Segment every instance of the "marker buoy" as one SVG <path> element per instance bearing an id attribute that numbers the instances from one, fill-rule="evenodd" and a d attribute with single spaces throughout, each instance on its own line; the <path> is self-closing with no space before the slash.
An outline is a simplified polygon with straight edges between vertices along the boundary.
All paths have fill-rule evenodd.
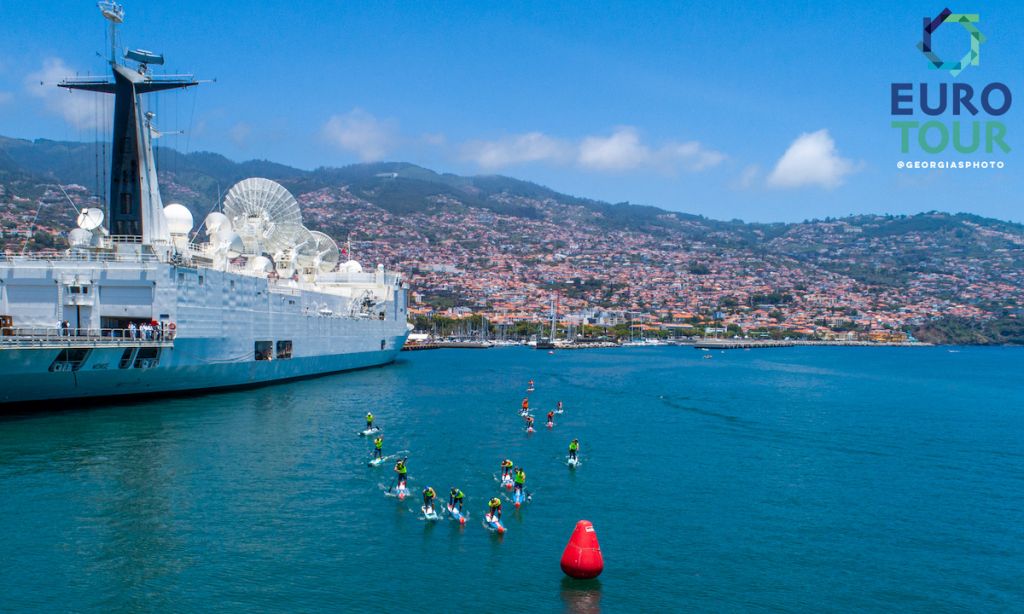
<path id="1" fill-rule="evenodd" d="M 586 520 L 580 520 L 577 524 L 563 553 L 560 564 L 564 573 L 573 578 L 582 579 L 595 578 L 603 572 L 603 560 L 595 530 L 591 522 Z"/>

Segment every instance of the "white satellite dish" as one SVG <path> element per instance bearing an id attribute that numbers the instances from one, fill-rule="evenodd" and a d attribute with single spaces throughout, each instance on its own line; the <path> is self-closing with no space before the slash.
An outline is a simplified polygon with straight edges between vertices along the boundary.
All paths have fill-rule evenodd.
<path id="1" fill-rule="evenodd" d="M 272 260 L 263 256 L 258 256 L 249 261 L 249 267 L 251 270 L 263 273 L 269 273 L 274 270 L 274 264 Z"/>
<path id="2" fill-rule="evenodd" d="M 240 181 L 229 190 L 224 201 L 224 212 L 230 221 L 233 230 L 241 236 L 248 253 L 257 253 L 266 252 L 273 253 L 291 248 L 302 229 L 301 211 L 295 198 L 281 185 L 271 180 L 262 178 L 251 178 Z"/>
<path id="3" fill-rule="evenodd" d="M 77 217 L 76 221 L 79 228 L 89 231 L 95 230 L 101 226 L 104 220 L 104 214 L 102 209 L 96 208 L 83 208 Z"/>
<path id="4" fill-rule="evenodd" d="M 93 234 L 89 231 L 82 228 L 76 228 L 69 231 L 68 240 L 70 247 L 75 248 L 81 248 L 88 247 L 91 243 L 93 239 Z"/>
<path id="5" fill-rule="evenodd" d="M 316 266 L 317 247 L 317 242 L 312 232 L 302 226 L 294 238 L 294 262 L 302 267 L 312 267 Z"/>
<path id="6" fill-rule="evenodd" d="M 192 229 L 194 221 L 191 212 L 183 205 L 177 203 L 173 203 L 163 207 L 163 212 L 168 225 L 168 231 L 173 235 L 187 235 Z"/>
<path id="7" fill-rule="evenodd" d="M 330 237 L 324 233 L 317 231 L 310 231 L 316 242 L 316 257 L 315 266 L 322 272 L 330 272 L 337 266 L 340 260 L 340 250 L 336 242 Z"/>
<path id="8" fill-rule="evenodd" d="M 215 238 L 216 250 L 223 255 L 230 259 L 236 258 L 244 253 L 245 248 L 241 237 L 236 233 L 230 230 L 228 230 L 217 234 Z"/>
<path id="9" fill-rule="evenodd" d="M 212 239 L 217 234 L 224 230 L 231 231 L 231 224 L 227 217 L 223 213 L 217 212 L 212 212 L 204 219 L 204 224 L 207 235 Z"/>

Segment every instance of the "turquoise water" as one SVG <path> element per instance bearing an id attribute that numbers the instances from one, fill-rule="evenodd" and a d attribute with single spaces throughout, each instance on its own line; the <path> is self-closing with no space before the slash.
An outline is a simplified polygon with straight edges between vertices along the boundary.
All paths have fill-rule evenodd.
<path id="1" fill-rule="evenodd" d="M 657 609 L 715 611 L 1021 611 L 1024 590 L 1024 349 L 796 348 L 716 353 L 711 361 L 689 348 L 637 348 L 556 353 L 516 349 L 405 352 L 398 365 L 261 389 L 0 421 L 0 596 L 1 609 L 132 611 L 255 610 L 620 612 Z M 518 514 L 505 503 L 506 535 L 500 538 L 480 526 L 486 500 L 498 491 L 494 477 L 505 454 L 525 467 L 533 500 Z M 594 583 L 564 581 L 558 559 L 578 519 L 593 521 L 605 556 L 605 573 Z M 386 495 L 391 469 L 366 467 L 371 443 L 355 434 L 370 407 L 385 430 L 385 453 L 408 448 L 412 497 L 401 503 Z M 419 519 L 419 490 L 429 483 L 443 496 L 454 483 L 466 491 L 468 526 Z M 531 404 L 547 409 L 561 398 L 567 408 L 553 429 L 526 435 L 516 411 L 529 378 L 537 380 Z M 563 462 L 570 438 L 581 438 L 582 466 L 571 472 Z"/>

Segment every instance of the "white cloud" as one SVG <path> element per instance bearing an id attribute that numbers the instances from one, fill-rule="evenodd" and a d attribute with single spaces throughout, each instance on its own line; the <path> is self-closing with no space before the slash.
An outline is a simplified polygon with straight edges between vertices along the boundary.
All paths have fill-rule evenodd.
<path id="1" fill-rule="evenodd" d="M 693 172 L 702 171 L 717 165 L 727 158 L 724 154 L 706 148 L 696 141 L 682 142 L 669 142 L 656 149 L 643 144 L 636 129 L 631 127 L 620 127 L 607 137 L 590 136 L 582 140 L 579 149 L 578 164 L 587 169 L 621 171 L 642 168 L 649 168 L 672 174 L 680 169 Z"/>
<path id="2" fill-rule="evenodd" d="M 613 134 L 607 137 L 601 137 L 593 136 L 584 138 L 579 147 L 578 163 L 585 168 L 600 170 L 627 170 L 646 164 L 650 157 L 650 150 L 640 143 L 639 136 L 634 128 L 625 127 L 617 129 Z"/>
<path id="3" fill-rule="evenodd" d="M 669 142 L 655 149 L 643 143 L 637 130 L 632 127 L 620 127 L 607 136 L 587 136 L 577 143 L 536 132 L 517 135 L 494 141 L 473 141 L 462 146 L 463 158 L 474 162 L 483 168 L 492 169 L 533 162 L 543 162 L 560 165 L 575 164 L 582 168 L 597 171 L 624 171 L 645 168 L 671 173 L 678 170 L 701 171 L 719 164 L 727 157 L 719 152 L 707 149 L 697 142 Z"/>
<path id="4" fill-rule="evenodd" d="M 228 130 L 228 136 L 236 145 L 245 147 L 252 132 L 252 127 L 248 124 L 244 122 L 238 122 Z"/>
<path id="5" fill-rule="evenodd" d="M 815 185 L 828 189 L 834 188 L 842 184 L 846 176 L 859 170 L 859 165 L 848 159 L 840 157 L 834 142 L 827 129 L 822 129 L 812 133 L 805 133 L 797 137 L 778 161 L 767 180 L 769 186 L 780 188 L 789 188 Z"/>
<path id="6" fill-rule="evenodd" d="M 326 141 L 339 148 L 357 154 L 362 161 L 376 161 L 384 158 L 396 141 L 397 127 L 392 120 L 380 120 L 362 109 L 356 108 L 345 114 L 331 116 L 321 129 L 321 135 Z"/>
<path id="7" fill-rule="evenodd" d="M 656 164 L 664 166 L 668 170 L 673 170 L 677 167 L 681 167 L 686 170 L 694 172 L 702 171 L 716 166 L 726 159 L 726 155 L 720 152 L 704 148 L 699 142 L 692 141 L 678 144 L 672 143 L 663 146 L 654 153 L 653 160 Z"/>
<path id="8" fill-rule="evenodd" d="M 573 147 L 569 144 L 536 131 L 495 141 L 475 141 L 465 144 L 462 149 L 463 158 L 473 161 L 482 168 L 493 169 L 524 163 L 544 161 L 562 163 L 569 161 L 573 156 Z"/>
<path id="9" fill-rule="evenodd" d="M 744 190 L 752 188 L 757 184 L 761 176 L 761 167 L 756 164 L 746 166 L 733 186 L 734 188 Z"/>
<path id="10" fill-rule="evenodd" d="M 75 75 L 75 71 L 69 67 L 59 58 L 47 58 L 39 70 L 26 76 L 25 83 L 26 91 L 32 96 L 41 100 L 45 108 L 64 117 L 67 122 L 78 129 L 86 129 L 95 127 L 103 113 L 97 109 L 97 97 L 106 95 L 65 89 L 56 87 L 57 83 L 66 77 Z"/>
<path id="11" fill-rule="evenodd" d="M 441 147 L 445 145 L 447 141 L 446 136 L 442 133 L 425 133 L 421 135 L 420 140 L 423 144 L 436 147 Z"/>

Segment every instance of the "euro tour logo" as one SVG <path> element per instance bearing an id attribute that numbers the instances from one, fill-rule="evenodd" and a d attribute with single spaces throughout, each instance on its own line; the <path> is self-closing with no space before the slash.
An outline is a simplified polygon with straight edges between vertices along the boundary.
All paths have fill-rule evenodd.
<path id="1" fill-rule="evenodd" d="M 1011 109 L 1012 95 L 1007 85 L 1001 82 L 990 82 L 979 89 L 965 82 L 935 83 L 891 83 L 891 116 L 896 117 L 923 115 L 922 120 L 894 120 L 890 125 L 900 133 L 901 154 L 912 153 L 913 147 L 926 154 L 940 154 L 952 147 L 958 154 L 993 153 L 1009 153 L 1011 149 L 1008 143 L 1006 125 L 999 119 Z M 980 65 L 980 48 L 987 39 L 977 27 L 980 19 L 978 14 L 959 14 L 945 8 L 934 18 L 924 17 L 922 38 L 917 47 L 927 60 L 928 69 L 948 72 L 954 79 L 964 71 Z M 962 29 L 970 48 L 959 60 L 951 61 L 941 58 L 932 46 L 932 34 L 940 27 Z M 926 118 L 944 116 L 951 117 L 951 121 Z"/>

